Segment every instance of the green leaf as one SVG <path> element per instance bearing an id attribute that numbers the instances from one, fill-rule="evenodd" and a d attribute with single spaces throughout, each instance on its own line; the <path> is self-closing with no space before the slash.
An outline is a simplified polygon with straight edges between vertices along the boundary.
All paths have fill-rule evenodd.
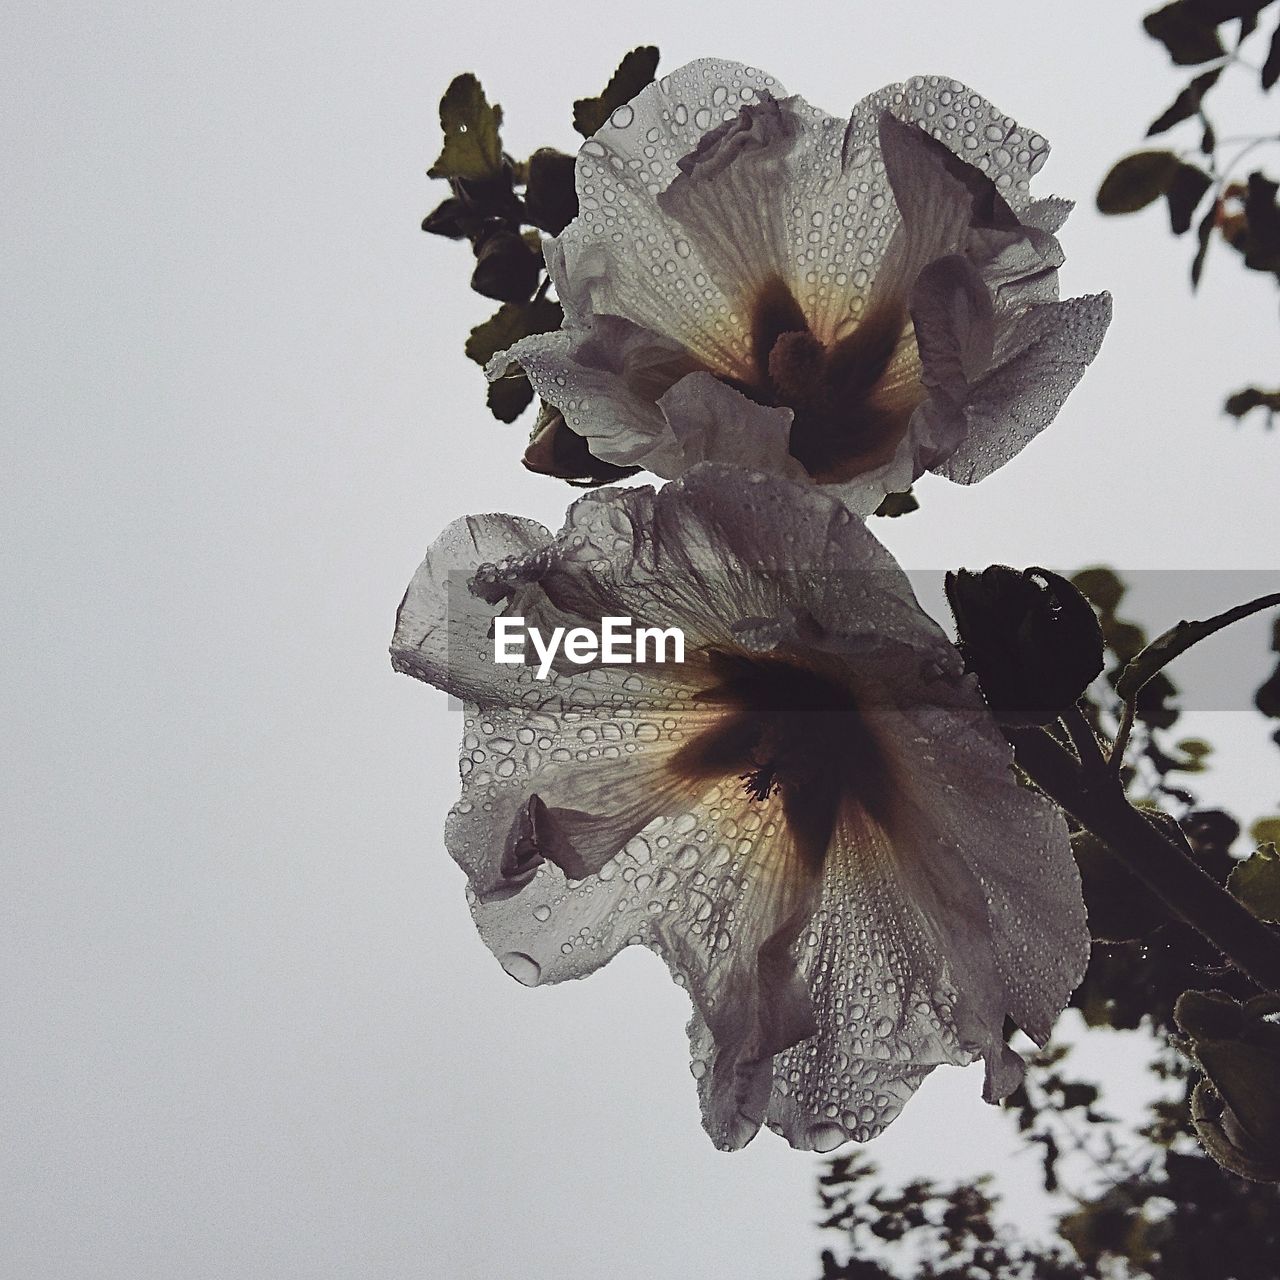
<path id="1" fill-rule="evenodd" d="M 1197 167 L 1184 162 L 1180 163 L 1165 194 L 1169 210 L 1171 227 L 1175 235 L 1180 235 L 1189 230 L 1195 210 L 1212 185 L 1210 176 Z"/>
<path id="2" fill-rule="evenodd" d="M 616 109 L 628 102 L 653 81 L 659 58 L 659 49 L 654 46 L 639 46 L 624 57 L 601 95 L 575 101 L 573 111 L 574 128 L 585 137 L 590 137 L 604 125 Z"/>
<path id="3" fill-rule="evenodd" d="M 1273 843 L 1260 846 L 1249 858 L 1235 867 L 1228 880 L 1228 890 L 1258 918 L 1270 922 L 1280 922 L 1280 854 Z"/>
<path id="4" fill-rule="evenodd" d="M 529 380 L 522 372 L 498 379 L 490 384 L 487 396 L 487 404 L 492 414 L 501 421 L 507 423 L 514 422 L 532 401 L 534 392 Z"/>
<path id="5" fill-rule="evenodd" d="M 453 79 L 440 103 L 440 121 L 444 136 L 444 145 L 440 155 L 428 172 L 428 177 L 479 180 L 496 178 L 501 174 L 503 163 L 502 146 L 499 131 L 502 119 L 501 106 L 488 104 L 478 79 L 469 72 Z"/>
<path id="6" fill-rule="evenodd" d="M 910 487 L 905 492 L 887 494 L 873 514 L 878 516 L 891 517 L 898 517 L 919 509 L 919 504 Z"/>
<path id="7" fill-rule="evenodd" d="M 1280 24 L 1272 35 L 1268 54 L 1261 71 L 1261 85 L 1264 90 L 1269 91 L 1280 79 Z"/>
<path id="8" fill-rule="evenodd" d="M 1176 1 L 1147 16 L 1143 21 L 1143 26 L 1150 36 L 1164 45 L 1174 62 L 1180 65 L 1195 65 L 1223 55 L 1225 51 L 1213 22 L 1197 14 L 1193 6 L 1184 0 Z"/>
<path id="9" fill-rule="evenodd" d="M 1280 846 L 1280 816 L 1261 818 L 1255 822 L 1250 829 L 1250 836 L 1256 845 L 1269 844 Z"/>
<path id="10" fill-rule="evenodd" d="M 1247 1134 L 1257 1142 L 1273 1142 L 1280 1134 L 1280 1087 L 1276 1084 L 1280 1069 L 1280 1056 L 1265 1047 L 1234 1039 L 1196 1041 L 1195 1055 L 1216 1092 L 1231 1110 Z"/>
<path id="11" fill-rule="evenodd" d="M 1166 192 L 1177 174 L 1180 162 L 1174 154 L 1166 150 L 1139 152 L 1123 158 L 1115 164 L 1102 182 L 1096 198 L 1097 207 L 1102 213 L 1110 215 L 1135 212 L 1147 206 Z"/>
<path id="12" fill-rule="evenodd" d="M 552 331 L 560 326 L 563 315 L 559 304 L 544 298 L 525 303 L 506 303 L 487 321 L 471 330 L 465 346 L 466 356 L 483 366 L 497 353 L 506 349 L 522 338 L 533 334 Z"/>
<path id="13" fill-rule="evenodd" d="M 1200 111 L 1204 95 L 1215 84 L 1221 73 L 1221 68 L 1217 68 L 1194 78 L 1178 95 L 1170 106 L 1149 127 L 1147 131 L 1148 137 L 1164 132 L 1176 124 L 1191 117 Z"/>
<path id="14" fill-rule="evenodd" d="M 1274 593 L 1238 606 L 1202 621 L 1182 621 L 1155 639 L 1131 660 L 1121 674 L 1115 685 L 1117 694 L 1127 701 L 1137 695 L 1145 684 L 1153 678 L 1164 666 L 1191 647 L 1228 625 L 1267 608 L 1280 606 L 1280 593 Z"/>
<path id="15" fill-rule="evenodd" d="M 1114 614 L 1126 590 L 1124 583 L 1113 571 L 1105 567 L 1095 567 L 1082 570 L 1072 576 L 1071 581 L 1086 597 L 1104 617 Z"/>

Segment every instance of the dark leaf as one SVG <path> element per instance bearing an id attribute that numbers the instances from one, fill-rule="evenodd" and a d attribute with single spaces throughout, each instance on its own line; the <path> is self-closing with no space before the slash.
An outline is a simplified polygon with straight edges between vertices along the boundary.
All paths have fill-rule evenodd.
<path id="1" fill-rule="evenodd" d="M 1231 416 L 1238 419 L 1257 408 L 1265 409 L 1269 416 L 1280 412 L 1280 390 L 1263 390 L 1253 386 L 1231 395 L 1225 402 L 1224 409 Z"/>
<path id="2" fill-rule="evenodd" d="M 1183 0 L 1176 1 L 1147 16 L 1142 23 L 1149 35 L 1164 45 L 1175 63 L 1182 65 L 1195 65 L 1223 55 L 1225 51 L 1217 32 L 1215 22 L 1196 13 L 1193 5 Z"/>
<path id="3" fill-rule="evenodd" d="M 517 373 L 496 380 L 489 385 L 486 402 L 493 415 L 502 422 L 509 423 L 515 421 L 533 400 L 533 389 L 527 377 L 522 373 Z"/>
<path id="4" fill-rule="evenodd" d="M 1194 78 L 1178 95 L 1168 109 L 1157 118 L 1146 131 L 1148 137 L 1164 132 L 1176 124 L 1193 116 L 1200 110 L 1204 94 L 1215 84 L 1221 73 L 1221 68 L 1217 68 Z"/>
<path id="5" fill-rule="evenodd" d="M 1280 79 L 1280 24 L 1272 35 L 1268 54 L 1261 71 L 1261 82 L 1263 89 L 1269 91 Z"/>
<path id="6" fill-rule="evenodd" d="M 1165 194 L 1169 209 L 1171 229 L 1177 236 L 1189 231 L 1195 210 L 1212 184 L 1210 176 L 1197 167 L 1181 162 Z"/>
<path id="7" fill-rule="evenodd" d="M 529 217 L 535 225 L 552 235 L 558 235 L 578 213 L 578 201 L 575 186 L 575 158 L 550 148 L 542 148 L 535 152 L 529 159 L 525 202 Z"/>
<path id="8" fill-rule="evenodd" d="M 1261 713 L 1269 718 L 1280 718 L 1280 665 L 1270 677 L 1254 694 L 1255 705 Z"/>
<path id="9" fill-rule="evenodd" d="M 1237 19 L 1245 21 L 1256 17 L 1258 11 L 1265 7 L 1272 0 L 1185 0 L 1185 6 L 1193 16 L 1214 25 Z"/>
<path id="10" fill-rule="evenodd" d="M 1204 125 L 1200 146 L 1201 154 L 1211 155 L 1215 149 L 1216 145 L 1216 132 L 1212 124 L 1206 118 Z"/>
<path id="11" fill-rule="evenodd" d="M 1247 228 L 1244 247 L 1245 265 L 1251 269 L 1275 273 L 1280 279 L 1280 207 L 1276 199 L 1280 185 L 1266 178 L 1260 171 L 1249 175 L 1244 211 Z"/>
<path id="12" fill-rule="evenodd" d="M 471 330 L 465 348 L 467 356 L 483 366 L 497 353 L 509 347 L 525 336 L 557 329 L 561 324 L 562 312 L 558 303 L 543 298 L 526 304 L 506 303 L 487 321 Z"/>
<path id="13" fill-rule="evenodd" d="M 659 58 L 659 50 L 653 46 L 641 46 L 631 51 L 624 57 L 601 95 L 594 98 L 586 98 L 575 101 L 573 111 L 575 129 L 585 137 L 589 137 L 602 127 L 617 108 L 628 102 L 653 81 Z"/>
<path id="14" fill-rule="evenodd" d="M 476 244 L 476 267 L 470 281 L 472 289 L 487 297 L 504 302 L 523 302 L 531 298 L 536 288 L 542 265 L 540 254 L 534 252 L 521 236 L 514 231 L 502 229 L 490 234 Z"/>
<path id="15" fill-rule="evenodd" d="M 423 231 L 453 239 L 459 239 L 476 235 L 481 225 L 481 220 L 463 199 L 451 196 L 438 205 L 424 220 L 422 224 Z"/>
<path id="16" fill-rule="evenodd" d="M 1166 192 L 1177 174 L 1180 162 L 1172 152 L 1161 150 L 1139 152 L 1123 158 L 1114 165 L 1101 184 L 1096 200 L 1098 209 L 1105 214 L 1120 214 L 1138 211 L 1154 201 Z"/>
<path id="17" fill-rule="evenodd" d="M 444 137 L 444 145 L 440 155 L 427 174 L 432 178 L 493 179 L 500 175 L 503 167 L 502 147 L 499 133 L 502 117 L 501 106 L 488 104 L 480 83 L 473 74 L 466 73 L 455 78 L 440 102 L 440 119 Z"/>
<path id="18" fill-rule="evenodd" d="M 1197 229 L 1198 248 L 1191 267 L 1191 281 L 1193 289 L 1197 288 L 1202 276 L 1212 232 L 1217 222 L 1218 204 L 1216 200 L 1199 223 Z"/>
<path id="19" fill-rule="evenodd" d="M 886 517 L 898 517 L 919 509 L 919 504 L 910 487 L 904 492 L 887 494 L 873 514 Z"/>
<path id="20" fill-rule="evenodd" d="M 1235 867 L 1228 881 L 1228 890 L 1256 916 L 1264 921 L 1280 922 L 1280 856 L 1274 844 L 1261 845 L 1246 861 Z"/>

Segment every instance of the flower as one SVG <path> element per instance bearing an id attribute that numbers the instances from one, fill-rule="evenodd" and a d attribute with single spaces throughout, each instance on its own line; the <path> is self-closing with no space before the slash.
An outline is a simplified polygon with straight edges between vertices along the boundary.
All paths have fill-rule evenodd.
<path id="1" fill-rule="evenodd" d="M 543 252 L 566 314 L 561 331 L 526 338 L 491 360 L 490 378 L 518 364 L 600 460 L 673 478 L 703 459 L 731 463 L 830 485 L 852 509 L 865 514 L 929 469 L 961 483 L 974 483 L 1008 461 L 1050 422 L 1098 349 L 1111 312 L 1107 294 L 1057 301 L 1057 268 L 1064 259 L 1054 233 L 1072 207 L 1061 199 L 1030 200 L 1029 180 L 1047 158 L 1047 143 L 956 81 L 922 76 L 883 89 L 860 102 L 847 122 L 825 115 L 753 67 L 700 59 L 647 87 L 580 148 L 576 176 L 581 213 Z"/>
<path id="2" fill-rule="evenodd" d="M 740 1148 L 766 1122 L 796 1147 L 823 1150 L 882 1131 L 933 1067 L 985 1059 L 989 1101 L 1018 1085 L 1024 1064 L 1003 1036 L 1007 1017 L 1041 1044 L 1086 966 L 1088 942 L 1080 888 L 1062 815 L 1038 792 L 1015 782 L 1009 750 L 952 645 L 921 609 L 893 559 L 833 495 L 796 481 L 705 463 L 664 488 L 601 489 L 574 503 L 558 536 L 511 515 L 470 516 L 449 526 L 429 551 L 401 606 L 391 651 L 395 667 L 465 700 L 461 797 L 446 821 L 445 844 L 467 874 L 477 929 L 510 975 L 529 985 L 586 976 L 630 944 L 657 951 L 694 1004 L 689 1034 L 706 1130 L 722 1149 Z M 633 666 L 560 662 L 545 681 L 533 667 L 494 662 L 494 620 L 517 615 L 548 636 L 556 625 L 598 628 L 607 616 L 684 633 L 686 659 Z"/>

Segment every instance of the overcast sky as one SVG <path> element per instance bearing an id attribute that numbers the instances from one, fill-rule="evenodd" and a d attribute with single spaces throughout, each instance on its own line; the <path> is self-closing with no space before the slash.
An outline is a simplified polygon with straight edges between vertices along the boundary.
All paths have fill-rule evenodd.
<path id="1" fill-rule="evenodd" d="M 1091 211 L 1096 183 L 1182 83 L 1137 25 L 1144 6 L 1119 3 L 616 3 L 293 5 L 238 1 L 106 6 L 79 1 L 11 12 L 4 51 L 4 271 L 10 332 L 2 348 L 6 851 L 0 911 L 5 1036 L 0 1274 L 56 1280 L 156 1277 L 551 1280 L 693 1276 L 805 1280 L 816 1271 L 812 1181 L 819 1162 L 765 1133 L 742 1154 L 716 1153 L 700 1128 L 684 1033 L 688 1004 L 654 956 L 630 950 L 587 983 L 529 991 L 510 981 L 475 936 L 440 827 L 455 793 L 460 716 L 442 695 L 392 673 L 386 655 L 395 606 L 425 547 L 447 521 L 467 511 L 513 510 L 557 527 L 570 492 L 518 467 L 524 430 L 488 418 L 480 372 L 462 356 L 464 332 L 493 308 L 467 290 L 468 250 L 417 230 L 443 190 L 423 177 L 438 148 L 436 101 L 454 73 L 473 69 L 506 111 L 508 148 L 572 147 L 571 99 L 599 91 L 623 51 L 657 42 L 667 70 L 703 54 L 749 60 L 837 114 L 880 84 L 925 71 L 961 77 L 1054 145 L 1038 187 L 1082 202 L 1064 232 L 1066 293 L 1112 290 L 1117 316 L 1099 359 L 1048 434 L 978 489 L 922 484 L 923 512 L 877 528 L 909 568 L 1101 561 L 1147 571 L 1134 606 L 1157 628 L 1180 617 L 1182 570 L 1277 569 L 1275 514 L 1280 438 L 1219 417 L 1225 392 L 1275 375 L 1275 290 L 1219 252 L 1195 301 L 1161 211 L 1109 222 Z M 941 1069 L 871 1151 L 891 1171 L 941 1175 L 999 1166 L 1013 1148 L 1005 1121 L 979 1101 L 980 1073 Z M 1265 668 L 1265 628 L 1242 640 L 1240 687 L 1198 717 L 1228 763 L 1212 786 L 1251 816 L 1280 808 L 1280 760 L 1259 717 L 1231 710 Z"/>

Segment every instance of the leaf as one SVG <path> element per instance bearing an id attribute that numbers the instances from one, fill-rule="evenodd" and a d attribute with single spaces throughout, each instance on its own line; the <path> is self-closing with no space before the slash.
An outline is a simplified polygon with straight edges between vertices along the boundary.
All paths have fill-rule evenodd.
<path id="1" fill-rule="evenodd" d="M 1193 289 L 1197 289 L 1202 276 L 1213 228 L 1217 225 L 1218 203 L 1216 200 L 1211 206 L 1198 225 L 1197 230 L 1198 248 L 1191 267 L 1191 281 Z"/>
<path id="2" fill-rule="evenodd" d="M 1277 1075 L 1280 1071 L 1280 1056 L 1265 1047 L 1237 1039 L 1196 1041 L 1195 1055 L 1214 1089 L 1233 1113 L 1246 1133 L 1257 1142 L 1270 1143 L 1280 1136 L 1280 1090 L 1277 1086 Z"/>
<path id="3" fill-rule="evenodd" d="M 1195 115 L 1200 109 L 1204 95 L 1216 82 L 1221 74 L 1221 68 L 1217 68 L 1194 78 L 1178 95 L 1170 106 L 1149 127 L 1147 131 L 1148 137 L 1164 132 L 1174 125 Z"/>
<path id="4" fill-rule="evenodd" d="M 1272 36 L 1267 57 L 1261 70 L 1261 85 L 1264 90 L 1269 91 L 1280 79 L 1280 24 L 1276 29 Z"/>
<path id="5" fill-rule="evenodd" d="M 501 107 L 496 104 L 490 105 L 477 78 L 468 72 L 453 79 L 440 102 L 440 121 L 444 136 L 444 145 L 440 155 L 428 172 L 429 177 L 479 180 L 497 178 L 502 172 L 503 158 L 499 130 L 502 119 Z"/>
<path id="6" fill-rule="evenodd" d="M 1145 17 L 1142 24 L 1149 35 L 1163 44 L 1177 65 L 1195 65 L 1223 55 L 1225 51 L 1213 22 L 1197 14 L 1192 5 L 1183 0 L 1176 1 Z"/>
<path id="7" fill-rule="evenodd" d="M 1166 192 L 1177 173 L 1181 161 L 1171 152 L 1166 150 L 1150 150 L 1136 153 L 1123 158 L 1114 165 L 1101 184 L 1096 199 L 1097 207 L 1102 213 L 1111 215 L 1134 212 L 1144 208 Z"/>
<path id="8" fill-rule="evenodd" d="M 590 137 L 604 125 L 616 109 L 628 102 L 653 81 L 659 58 L 659 49 L 654 46 L 641 46 L 632 50 L 623 58 L 602 94 L 597 97 L 580 99 L 574 102 L 573 113 L 574 128 L 585 137 Z"/>
<path id="9" fill-rule="evenodd" d="M 1265 408 L 1269 415 L 1280 412 L 1280 390 L 1265 390 L 1254 387 L 1249 387 L 1231 395 L 1224 404 L 1224 411 L 1238 420 L 1256 408 Z"/>
<path id="10" fill-rule="evenodd" d="M 1216 145 L 1216 132 L 1212 124 L 1206 118 L 1204 125 L 1200 146 L 1201 154 L 1210 155 L 1214 152 Z"/>
<path id="11" fill-rule="evenodd" d="M 1115 685 L 1117 694 L 1127 701 L 1135 697 L 1147 683 L 1168 663 L 1185 651 L 1226 626 L 1268 608 L 1280 606 L 1280 593 L 1273 593 L 1235 607 L 1202 621 L 1182 621 L 1152 641 L 1128 663 Z"/>
<path id="12" fill-rule="evenodd" d="M 578 201 L 575 186 L 575 157 L 561 153 L 551 148 L 541 148 L 533 153 L 528 162 L 528 179 L 524 199 L 529 216 L 534 223 L 550 234 L 557 236 L 578 213 Z"/>
<path id="13" fill-rule="evenodd" d="M 1103 567 L 1083 569 L 1071 577 L 1071 581 L 1105 618 L 1114 614 L 1126 590 L 1124 583 L 1111 569 Z"/>
<path id="14" fill-rule="evenodd" d="M 1171 227 L 1174 234 L 1180 235 L 1189 230 L 1195 210 L 1212 184 L 1210 176 L 1194 165 L 1181 162 L 1165 194 L 1169 210 Z"/>
<path id="15" fill-rule="evenodd" d="M 1245 265 L 1250 269 L 1275 273 L 1280 279 L 1280 206 L 1276 199 L 1280 185 L 1266 178 L 1263 173 L 1256 171 L 1249 175 L 1244 210 L 1247 227 L 1244 248 Z"/>
<path id="16" fill-rule="evenodd" d="M 1257 845 L 1270 844 L 1280 846 L 1280 816 L 1258 819 L 1250 829 L 1250 837 Z"/>
<path id="17" fill-rule="evenodd" d="M 878 516 L 891 517 L 898 517 L 919 509 L 919 503 L 909 486 L 908 491 L 887 494 L 873 514 Z"/>
<path id="18" fill-rule="evenodd" d="M 488 389 L 487 404 L 493 415 L 501 421 L 507 423 L 514 422 L 532 401 L 534 392 L 530 381 L 522 372 L 498 379 L 491 383 Z"/>
<path id="19" fill-rule="evenodd" d="M 562 312 L 558 303 L 545 299 L 536 299 L 528 303 L 506 303 L 487 321 L 471 330 L 465 346 L 466 355 L 478 364 L 486 365 L 495 354 L 508 348 L 521 338 L 534 334 L 554 330 L 561 325 Z"/>
<path id="20" fill-rule="evenodd" d="M 1262 845 L 1246 860 L 1233 869 L 1227 883 L 1228 890 L 1258 918 L 1271 923 L 1280 922 L 1280 855 L 1274 842 Z"/>

